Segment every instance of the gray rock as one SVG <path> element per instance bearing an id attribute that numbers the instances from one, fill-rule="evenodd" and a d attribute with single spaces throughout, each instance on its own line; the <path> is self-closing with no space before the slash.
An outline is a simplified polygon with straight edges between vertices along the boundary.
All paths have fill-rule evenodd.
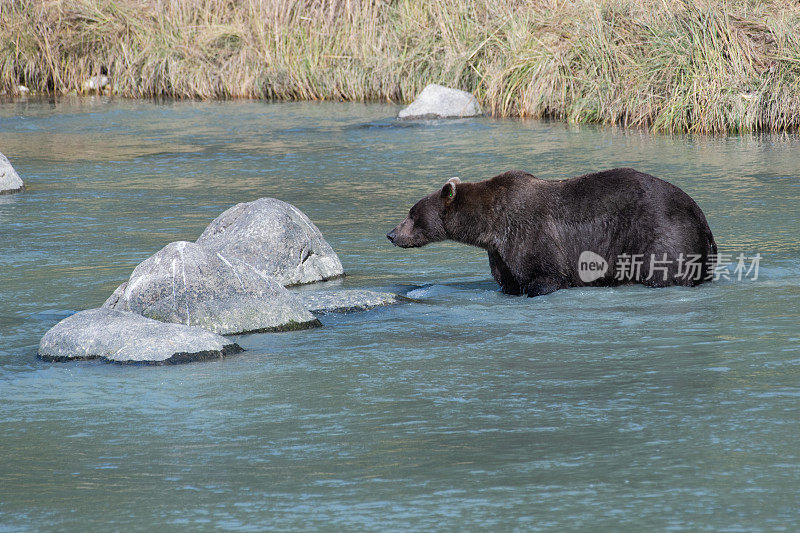
<path id="1" fill-rule="evenodd" d="M 155 320 L 197 326 L 222 335 L 270 331 L 281 331 L 318 326 L 319 322 L 304 306 L 301 301 L 276 281 L 241 262 L 234 262 L 219 252 L 212 252 L 195 243 L 182 241 L 171 243 L 136 267 L 127 282 L 122 284 L 104 304 L 105 308 L 134 312 Z"/>
<path id="2" fill-rule="evenodd" d="M 482 111 L 477 100 L 471 93 L 434 84 L 429 84 L 409 106 L 399 112 L 398 119 L 459 118 L 481 115 Z"/>
<path id="3" fill-rule="evenodd" d="M 126 287 L 127 289 L 128 282 L 126 281 L 119 285 L 108 299 L 104 303 L 102 307 L 110 309 L 115 309 L 119 307 L 121 309 L 127 307 L 127 306 L 124 302 L 120 304 L 119 300 L 123 297 Z"/>
<path id="4" fill-rule="evenodd" d="M 110 85 L 110 80 L 107 76 L 103 75 L 98 75 L 90 78 L 84 82 L 83 87 L 84 91 L 97 90 L 102 90 Z"/>
<path id="5" fill-rule="evenodd" d="M 133 313 L 107 309 L 94 309 L 80 312 L 64 319 L 46 333 L 40 343 L 38 355 L 42 360 L 55 361 L 81 360 L 99 358 L 108 362 L 155 364 L 171 364 L 219 358 L 242 351 L 240 346 L 221 336 L 199 328 L 176 324 L 168 324 L 149 319 Z"/>
<path id="6" fill-rule="evenodd" d="M 23 191 L 25 187 L 23 181 L 16 172 L 8 159 L 0 152 L 0 194 L 8 194 Z"/>
<path id="7" fill-rule="evenodd" d="M 331 313 L 342 313 L 367 310 L 379 306 L 392 304 L 397 302 L 397 295 L 390 293 L 362 290 L 338 290 L 320 289 L 318 290 L 308 290 L 295 292 L 302 300 L 306 308 L 313 313 L 320 315 Z"/>
<path id="8" fill-rule="evenodd" d="M 325 280 L 343 275 L 343 269 L 339 258 L 314 224 L 299 210 L 290 204 L 273 198 L 262 198 L 252 202 L 239 204 L 225 211 L 210 224 L 196 242 L 214 252 L 222 254 L 232 262 L 250 267 L 286 286 Z"/>

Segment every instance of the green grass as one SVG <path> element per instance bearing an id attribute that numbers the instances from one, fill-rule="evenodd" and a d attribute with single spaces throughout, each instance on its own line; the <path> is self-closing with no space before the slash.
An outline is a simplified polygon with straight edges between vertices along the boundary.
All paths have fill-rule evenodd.
<path id="1" fill-rule="evenodd" d="M 667 132 L 730 132 L 795 130 L 800 126 L 800 7 L 797 3 L 756 1 L 700 2 L 673 0 L 540 1 L 490 0 L 155 0 L 5 0 L 0 3 L 0 92 L 15 94 L 20 83 L 35 91 L 62 94 L 80 90 L 90 76 L 108 72 L 115 94 L 132 97 L 221 98 L 263 98 L 287 100 L 333 100 L 410 101 L 427 83 L 439 83 L 473 92 L 488 111 L 497 116 L 549 117 L 573 122 L 612 123 Z"/>

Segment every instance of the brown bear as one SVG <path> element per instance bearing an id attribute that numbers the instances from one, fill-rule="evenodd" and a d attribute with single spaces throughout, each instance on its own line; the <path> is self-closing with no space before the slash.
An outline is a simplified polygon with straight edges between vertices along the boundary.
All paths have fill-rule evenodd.
<path id="1" fill-rule="evenodd" d="M 405 220 L 386 235 L 395 246 L 410 248 L 448 239 L 486 249 L 492 274 L 506 294 L 538 296 L 564 288 L 580 286 L 611 286 L 634 283 L 657 287 L 674 285 L 693 286 L 713 279 L 717 248 L 705 216 L 694 200 L 678 187 L 650 175 L 628 168 L 619 168 L 563 180 L 543 180 L 523 171 L 510 171 L 480 182 L 466 183 L 453 177 L 439 190 L 415 203 Z"/>

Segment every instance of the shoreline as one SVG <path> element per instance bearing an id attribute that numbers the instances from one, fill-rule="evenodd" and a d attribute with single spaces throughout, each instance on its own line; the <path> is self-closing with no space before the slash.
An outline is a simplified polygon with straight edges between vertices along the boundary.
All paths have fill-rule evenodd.
<path id="1" fill-rule="evenodd" d="M 50 102 L 54 104 L 86 102 L 88 106 L 109 104 L 115 101 L 125 101 L 133 103 L 151 103 L 155 105 L 186 104 L 204 104 L 245 103 L 270 105 L 275 104 L 308 104 L 317 105 L 334 104 L 392 106 L 398 111 L 408 104 L 375 100 L 288 100 L 242 97 L 212 98 L 174 97 L 170 96 L 136 97 L 105 93 L 66 93 L 62 94 L 33 92 L 15 96 L 0 92 L 0 105 Z M 689 137 L 697 139 L 709 139 L 729 137 L 744 138 L 748 137 L 775 136 L 782 138 L 800 136 L 800 127 L 778 130 L 731 131 L 723 132 L 673 131 L 655 130 L 644 125 L 627 125 L 611 122 L 573 122 L 550 116 L 537 117 L 525 116 L 496 116 L 487 112 L 482 115 L 472 117 L 431 119 L 436 122 L 443 123 L 477 119 L 487 119 L 503 121 L 532 121 L 559 126 L 579 132 L 583 126 L 601 131 L 611 131 L 631 135 L 645 135 L 661 137 Z M 395 114 L 386 114 L 380 121 L 408 122 L 397 118 Z"/>

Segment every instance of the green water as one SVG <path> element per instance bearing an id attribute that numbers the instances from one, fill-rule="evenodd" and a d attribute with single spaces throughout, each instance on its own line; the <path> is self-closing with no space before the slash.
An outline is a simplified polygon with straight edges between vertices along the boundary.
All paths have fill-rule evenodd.
<path id="1" fill-rule="evenodd" d="M 675 137 L 537 122 L 487 119 L 422 124 L 394 123 L 395 106 L 327 103 L 163 103 L 88 99 L 0 103 L 0 146 L 28 185 L 28 192 L 0 199 L 0 530 L 263 529 L 393 530 L 796 531 L 800 528 L 800 219 L 800 140 L 797 136 Z M 344 315 L 326 315 L 319 330 L 235 337 L 247 352 L 226 360 L 169 367 L 127 367 L 94 362 L 50 364 L 34 358 L 40 337 L 60 319 L 77 310 L 98 307 L 135 265 L 172 240 L 193 240 L 216 215 L 231 205 L 267 195 L 296 204 L 319 226 L 350 274 L 340 285 L 406 293 L 418 302 Z M 668 179 L 692 195 L 706 213 L 722 254 L 762 254 L 758 279 L 726 280 L 692 289 L 639 287 L 572 289 L 533 299 L 503 296 L 492 281 L 484 251 L 444 243 L 417 250 L 394 249 L 384 237 L 413 203 L 454 175 L 476 181 L 516 167 L 546 178 L 558 178 L 625 165 Z"/>

